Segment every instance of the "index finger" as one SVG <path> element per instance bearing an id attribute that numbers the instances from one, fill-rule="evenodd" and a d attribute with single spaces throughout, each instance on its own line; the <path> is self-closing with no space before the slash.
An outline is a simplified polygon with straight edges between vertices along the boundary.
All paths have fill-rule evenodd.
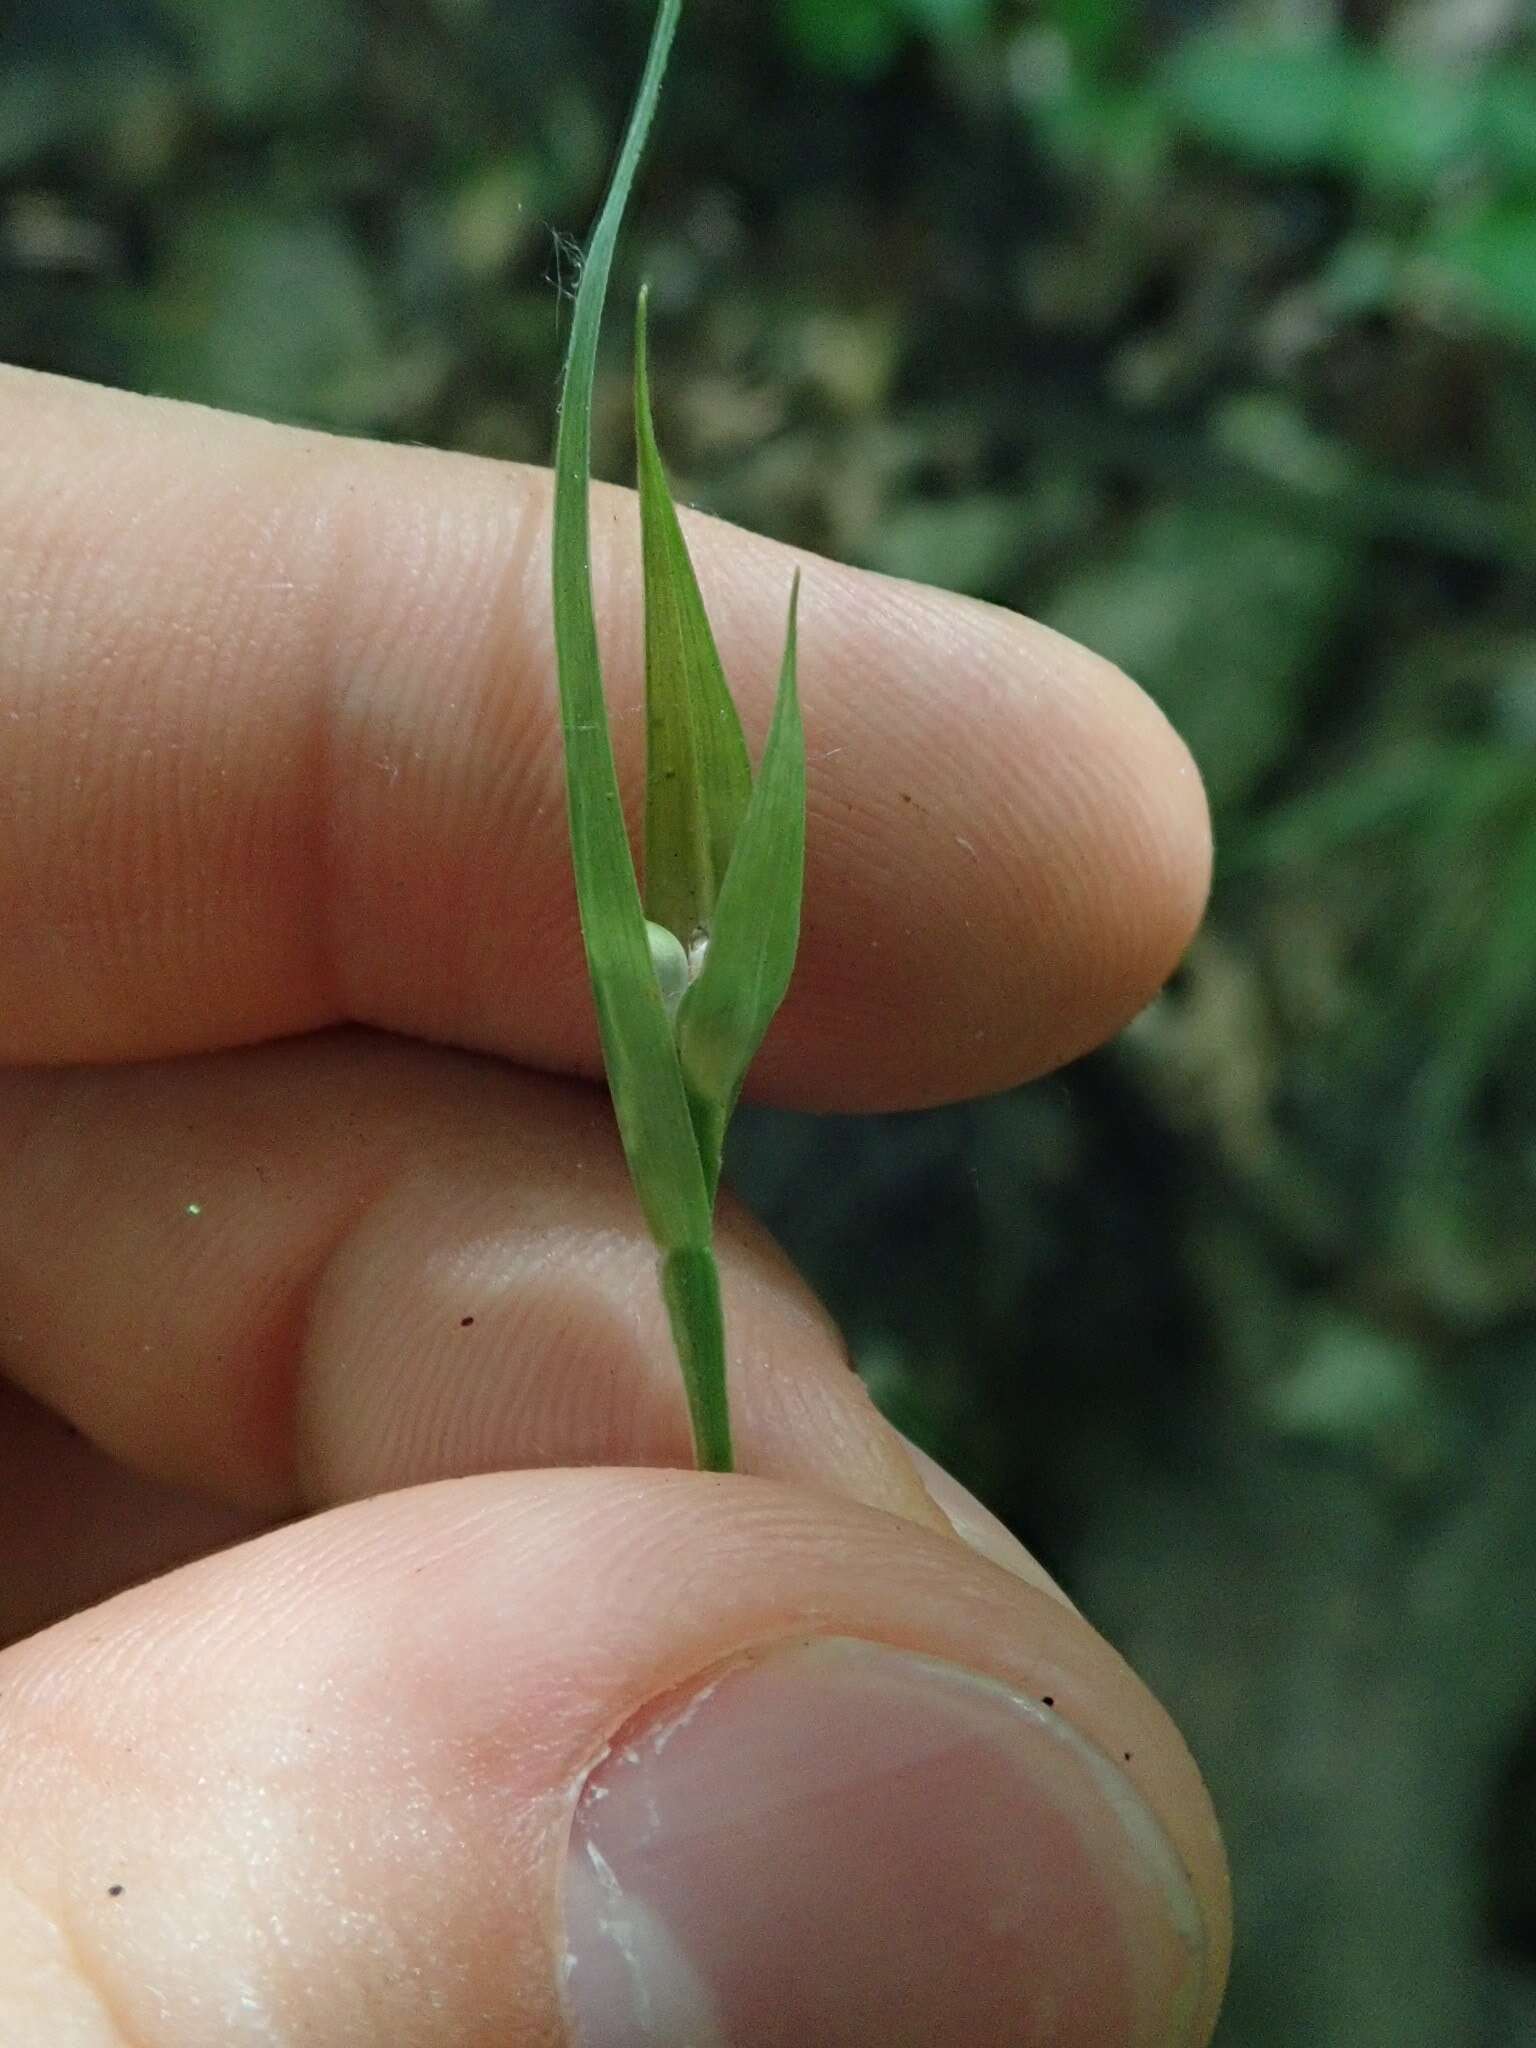
<path id="1" fill-rule="evenodd" d="M 0 896 L 0 1062 L 106 1061 L 214 1049 L 351 1020 L 579 1073 L 599 1070 L 570 874 L 549 620 L 547 475 L 472 458 L 353 442 L 9 370 L 0 374 Z M 915 1107 L 1008 1086 L 1099 1041 L 1143 1004 L 1181 952 L 1203 905 L 1210 856 L 1203 796 L 1187 754 L 1150 702 L 1115 670 L 1040 627 L 993 608 L 818 561 L 703 519 L 689 533 L 750 737 L 766 728 L 791 568 L 805 566 L 801 675 L 811 765 L 806 910 L 797 980 L 754 1076 L 760 1096 L 815 1107 Z M 639 553 L 632 499 L 612 491 L 594 501 L 594 562 L 620 780 L 637 804 L 643 766 Z"/>

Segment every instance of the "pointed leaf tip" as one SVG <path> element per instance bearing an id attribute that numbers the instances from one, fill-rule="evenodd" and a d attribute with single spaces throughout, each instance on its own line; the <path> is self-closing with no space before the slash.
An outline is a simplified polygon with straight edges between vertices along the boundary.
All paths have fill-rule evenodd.
<path id="1" fill-rule="evenodd" d="M 673 931 L 690 950 L 712 926 L 715 905 L 751 795 L 751 770 L 740 722 L 728 687 L 657 444 L 650 400 L 647 299 L 642 289 L 637 325 L 635 397 L 646 621 L 647 769 L 645 841 L 645 908 L 649 919 Z"/>

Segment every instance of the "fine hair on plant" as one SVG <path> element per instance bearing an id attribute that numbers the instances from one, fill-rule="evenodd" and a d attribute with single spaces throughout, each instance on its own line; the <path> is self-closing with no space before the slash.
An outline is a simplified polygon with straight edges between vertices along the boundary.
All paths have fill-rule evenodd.
<path id="1" fill-rule="evenodd" d="M 699 1467 L 722 1472 L 733 1467 L 723 1312 L 712 1238 L 724 1137 L 748 1068 L 788 987 L 798 945 L 805 845 L 805 748 L 796 683 L 798 576 L 790 593 L 785 647 L 771 727 L 755 778 L 658 449 L 651 413 L 645 292 L 640 297 L 636 342 L 635 402 L 645 610 L 646 756 L 643 895 L 627 838 L 606 712 L 592 588 L 589 511 L 593 399 L 599 339 L 616 242 L 654 115 L 683 0 L 660 0 L 648 58 L 612 183 L 586 253 L 573 311 L 557 439 L 552 561 L 555 637 L 575 887 L 607 1078 L 629 1170 L 660 1259 L 660 1283 L 684 1379 Z"/>

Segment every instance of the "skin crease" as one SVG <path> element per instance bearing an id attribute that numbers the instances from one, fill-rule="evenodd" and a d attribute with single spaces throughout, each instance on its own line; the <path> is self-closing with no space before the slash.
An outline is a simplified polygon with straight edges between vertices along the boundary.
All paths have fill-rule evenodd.
<path id="1" fill-rule="evenodd" d="M 1040 1692 L 1129 1771 L 1189 1870 L 1212 1931 L 1204 2026 L 1214 2024 L 1227 1942 L 1226 1874 L 1199 1777 L 1161 1709 L 997 1524 L 917 1464 L 868 1403 L 825 1316 L 753 1222 L 727 1203 L 719 1224 L 742 1478 L 626 1468 L 687 1465 L 686 1421 L 646 1243 L 601 1095 L 569 879 L 548 620 L 546 477 L 465 458 L 365 446 L 0 370 L 0 790 L 0 1558 L 0 2039 L 181 2048 L 237 2037 L 219 2001 L 238 1980 L 283 2042 L 556 2042 L 553 1898 L 574 1786 L 614 1731 L 654 1699 L 760 1644 L 837 1633 L 903 1645 Z M 914 1107 L 1010 1086 L 1104 1038 L 1152 995 L 1197 923 L 1210 871 L 1205 809 L 1189 758 L 1153 707 L 1116 671 L 1026 621 L 687 521 L 752 745 L 766 727 L 792 561 L 806 568 L 802 674 L 811 768 L 806 934 L 797 981 L 752 1081 L 761 1098 L 821 1109 Z M 596 570 L 622 779 L 633 796 L 641 773 L 637 546 L 628 495 L 602 492 L 595 507 Z"/>

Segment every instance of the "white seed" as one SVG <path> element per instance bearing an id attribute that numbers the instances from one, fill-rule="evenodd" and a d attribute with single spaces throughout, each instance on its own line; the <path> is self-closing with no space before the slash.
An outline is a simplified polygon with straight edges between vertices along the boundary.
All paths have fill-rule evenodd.
<path id="1" fill-rule="evenodd" d="M 647 919 L 646 928 L 652 963 L 667 1015 L 673 1018 L 690 981 L 689 957 L 682 944 L 672 931 Z"/>

